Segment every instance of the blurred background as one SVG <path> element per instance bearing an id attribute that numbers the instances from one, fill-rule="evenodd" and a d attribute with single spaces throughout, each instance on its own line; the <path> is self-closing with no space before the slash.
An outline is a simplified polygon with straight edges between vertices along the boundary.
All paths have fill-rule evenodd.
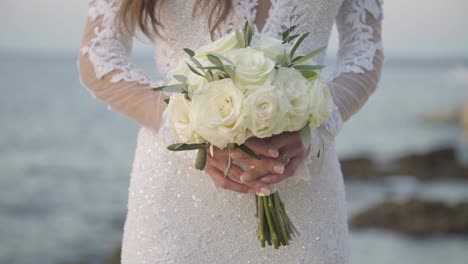
<path id="1" fill-rule="evenodd" d="M 0 7 L 0 156 L 0 263 L 114 263 L 119 247 L 126 210 L 127 190 L 138 128 L 133 122 L 107 109 L 105 105 L 94 100 L 79 83 L 76 62 L 87 7 L 86 0 L 57 0 L 27 1 L 0 0 Z M 336 141 L 346 182 L 350 221 L 352 264 L 382 263 L 437 264 L 468 263 L 468 142 L 463 140 L 463 133 L 468 134 L 468 2 L 464 0 L 395 0 L 386 2 L 383 37 L 386 55 L 386 61 L 379 87 L 362 110 L 347 123 Z M 137 62 L 154 75 L 152 48 L 149 44 L 136 44 L 134 55 Z M 337 45 L 336 32 L 332 36 L 327 63 L 329 73 L 333 68 Z"/>

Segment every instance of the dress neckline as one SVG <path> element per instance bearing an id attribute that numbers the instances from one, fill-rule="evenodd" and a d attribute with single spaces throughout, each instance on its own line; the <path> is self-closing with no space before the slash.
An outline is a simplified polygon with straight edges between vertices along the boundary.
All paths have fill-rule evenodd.
<path id="1" fill-rule="evenodd" d="M 267 16 L 266 16 L 265 20 L 261 29 L 260 29 L 256 23 L 256 17 L 258 8 L 259 0 L 238 0 L 237 3 L 237 9 L 240 15 L 253 24 L 257 31 L 257 32 L 264 33 L 265 31 L 269 26 L 272 15 L 274 11 L 274 0 L 267 0 L 265 1 L 270 1 L 270 5 Z"/>
<path id="2" fill-rule="evenodd" d="M 259 32 L 263 32 L 263 29 L 266 28 L 268 21 L 269 23 L 270 18 L 270 14 L 273 6 L 271 0 L 262 0 L 267 2 L 269 2 L 264 4 L 266 5 L 268 10 L 266 10 L 267 14 L 264 20 L 265 21 L 260 21 L 262 26 L 262 28 L 259 27 L 257 23 L 259 18 L 257 17 L 260 3 L 261 0 L 254 0 L 255 2 L 255 8 L 253 16 L 253 20 L 252 22 L 255 26 Z"/>

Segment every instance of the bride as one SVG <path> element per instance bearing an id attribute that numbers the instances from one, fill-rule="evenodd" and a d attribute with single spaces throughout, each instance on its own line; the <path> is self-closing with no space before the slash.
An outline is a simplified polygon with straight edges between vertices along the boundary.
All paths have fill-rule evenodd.
<path id="1" fill-rule="evenodd" d="M 205 172 L 198 171 L 192 166 L 194 158 L 193 153 L 167 152 L 166 146 L 175 142 L 164 116 L 164 94 L 149 90 L 164 83 L 172 70 L 184 56 L 183 48 L 196 49 L 242 26 L 246 20 L 252 21 L 258 31 L 275 37 L 291 25 L 297 25 L 296 33 L 311 32 L 301 47 L 305 53 L 328 44 L 332 26 L 335 21 L 339 34 L 339 49 L 336 67 L 328 82 L 336 106 L 327 126 L 334 134 L 338 133 L 341 125 L 360 109 L 377 85 L 383 61 L 383 49 L 381 43 L 382 0 L 139 0 L 91 0 L 79 59 L 81 81 L 93 96 L 106 103 L 110 108 L 127 116 L 141 124 L 130 183 L 128 202 L 128 212 L 124 229 L 121 263 L 349 263 L 347 217 L 343 179 L 332 139 L 327 139 L 324 160 L 320 171 L 312 153 L 319 143 L 314 143 L 311 150 L 305 150 L 297 133 L 286 133 L 267 139 L 251 139 L 245 144 L 264 157 L 260 161 L 251 159 L 240 151 L 233 151 L 232 158 L 252 165 L 247 171 L 234 165 L 227 178 L 223 176 L 228 157 L 227 151 L 217 149 L 213 158 L 209 154 Z M 288 246 L 278 250 L 260 247 L 255 235 L 256 222 L 254 196 L 248 193 L 262 192 L 268 194 L 274 182 L 288 207 L 288 213 L 301 234 Z M 153 42 L 157 66 L 164 78 L 152 81 L 131 59 L 132 39 L 139 32 L 145 34 Z M 316 63 L 323 63 L 325 52 L 316 57 Z"/>

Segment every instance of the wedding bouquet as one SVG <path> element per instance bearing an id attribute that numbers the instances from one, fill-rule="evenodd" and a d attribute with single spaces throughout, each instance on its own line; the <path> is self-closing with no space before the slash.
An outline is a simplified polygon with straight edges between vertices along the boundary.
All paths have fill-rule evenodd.
<path id="1" fill-rule="evenodd" d="M 249 137 L 266 138 L 288 131 L 301 131 L 302 140 L 307 150 L 311 140 L 311 132 L 327 122 L 332 110 L 332 101 L 328 87 L 320 75 L 320 70 L 325 66 L 313 64 L 312 58 L 324 50 L 325 46 L 306 54 L 299 54 L 298 48 L 309 33 L 292 35 L 295 27 L 288 28 L 282 35 L 282 39 L 275 38 L 255 32 L 251 24 L 247 22 L 243 29 L 232 33 L 196 50 L 184 49 L 188 56 L 176 69 L 169 85 L 155 88 L 152 90 L 174 92 L 167 101 L 169 122 L 179 143 L 168 146 L 171 151 L 199 150 L 194 167 L 203 171 L 206 161 L 207 155 L 213 155 L 213 147 L 231 150 L 236 146 L 255 159 L 261 158 L 250 149 L 243 144 Z M 293 236 L 299 234 L 286 213 L 285 206 L 277 191 L 267 196 L 260 193 L 255 194 L 258 222 L 257 235 L 263 248 L 266 242 L 276 248 L 282 245 L 288 245 Z M 232 163 L 230 159 L 224 176 L 227 176 Z M 323 144 L 316 154 L 320 156 L 323 149 Z"/>

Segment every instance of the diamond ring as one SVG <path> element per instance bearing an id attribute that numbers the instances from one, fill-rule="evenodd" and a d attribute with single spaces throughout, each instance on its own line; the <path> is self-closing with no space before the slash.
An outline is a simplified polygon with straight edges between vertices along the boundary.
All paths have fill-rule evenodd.
<path id="1" fill-rule="evenodd" d="M 286 154 L 282 153 L 281 152 L 280 156 L 284 164 L 285 165 L 289 163 L 290 161 L 290 159 Z"/>

